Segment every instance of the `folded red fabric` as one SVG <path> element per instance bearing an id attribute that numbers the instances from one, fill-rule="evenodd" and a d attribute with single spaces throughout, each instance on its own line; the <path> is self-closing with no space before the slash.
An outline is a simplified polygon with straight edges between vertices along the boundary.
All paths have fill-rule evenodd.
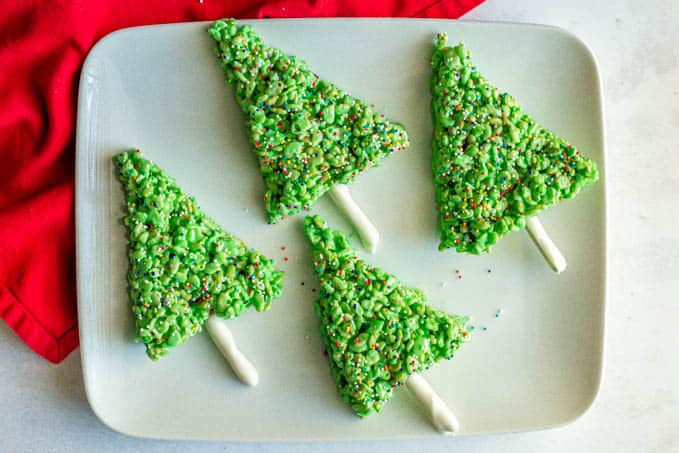
<path id="1" fill-rule="evenodd" d="M 117 29 L 141 25 L 235 17 L 243 18 L 356 16 L 367 17 L 424 17 L 457 18 L 484 0 L 254 0 L 234 0 L 227 2 L 204 0 L 183 1 L 169 0 L 109 0 L 93 2 L 78 0 L 31 1 L 0 1 L 4 19 L 0 19 L 0 185 L 0 316 L 36 353 L 57 364 L 78 346 L 76 306 L 74 214 L 74 132 L 79 71 L 88 51 L 103 36 Z"/>

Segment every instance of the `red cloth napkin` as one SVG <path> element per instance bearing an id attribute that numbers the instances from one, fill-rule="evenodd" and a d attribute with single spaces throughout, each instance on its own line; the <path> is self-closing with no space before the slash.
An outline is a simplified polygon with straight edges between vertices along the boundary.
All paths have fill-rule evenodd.
<path id="1" fill-rule="evenodd" d="M 79 72 L 88 51 L 101 37 L 117 29 L 140 25 L 188 21 L 211 20 L 223 17 L 260 18 L 273 17 L 378 16 L 457 18 L 484 0 L 236 0 L 221 2 L 209 0 L 177 1 L 168 0 L 44 1 L 0 1 L 0 51 L 0 316 L 33 350 L 52 362 L 58 363 L 78 346 L 76 307 L 74 215 L 74 133 Z"/>

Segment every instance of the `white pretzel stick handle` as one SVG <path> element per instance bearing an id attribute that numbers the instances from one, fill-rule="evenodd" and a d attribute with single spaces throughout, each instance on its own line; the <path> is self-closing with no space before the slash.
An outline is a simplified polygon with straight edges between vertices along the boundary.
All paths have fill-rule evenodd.
<path id="1" fill-rule="evenodd" d="M 379 240 L 379 233 L 375 227 L 361 209 L 352 198 L 348 186 L 341 184 L 335 184 L 329 191 L 334 202 L 343 212 L 349 219 L 360 236 L 363 246 L 373 254 L 375 254 Z"/>
<path id="2" fill-rule="evenodd" d="M 211 314 L 206 323 L 207 330 L 211 338 L 222 354 L 224 356 L 239 379 L 244 383 L 251 386 L 256 386 L 259 379 L 258 373 L 256 369 L 253 365 L 238 348 L 231 332 L 227 326 L 225 320 L 219 318 Z"/>
<path id="3" fill-rule="evenodd" d="M 551 239 L 537 217 L 533 216 L 526 220 L 526 229 L 548 263 L 553 270 L 557 273 L 563 272 L 567 267 L 567 263 L 565 258 L 558 248 Z"/>
<path id="4" fill-rule="evenodd" d="M 445 403 L 426 380 L 420 374 L 413 374 L 407 380 L 406 385 L 409 391 L 414 395 L 427 411 L 430 418 L 434 426 L 443 434 L 454 434 L 459 431 L 459 421 L 452 411 Z"/>

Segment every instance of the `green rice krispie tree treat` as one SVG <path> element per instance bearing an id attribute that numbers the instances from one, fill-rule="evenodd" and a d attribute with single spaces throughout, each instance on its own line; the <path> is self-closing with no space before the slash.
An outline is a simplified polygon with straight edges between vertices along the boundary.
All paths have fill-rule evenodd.
<path id="1" fill-rule="evenodd" d="M 546 208 L 573 197 L 583 188 L 599 179 L 595 161 L 581 155 L 577 149 L 542 126 L 524 112 L 511 95 L 501 92 L 485 79 L 473 64 L 470 53 L 462 44 L 448 47 L 446 34 L 439 34 L 432 59 L 432 109 L 434 125 L 433 148 L 433 175 L 439 214 L 440 249 L 454 248 L 459 252 L 478 254 L 488 251 L 504 235 L 510 231 L 524 228 L 528 219 Z"/>
<path id="2" fill-rule="evenodd" d="M 229 83 L 234 88 L 236 99 L 245 115 L 246 124 L 253 150 L 257 156 L 266 189 L 264 196 L 266 213 L 270 223 L 276 223 L 285 217 L 309 208 L 319 197 L 336 185 L 351 183 L 359 173 L 367 168 L 379 165 L 382 159 L 409 146 L 407 134 L 402 126 L 391 121 L 361 100 L 352 96 L 314 73 L 303 60 L 266 45 L 249 25 L 238 26 L 234 19 L 216 21 L 208 31 L 216 42 L 215 49 Z M 348 192 L 333 193 L 333 198 L 346 197 Z M 365 242 L 370 242 L 361 231 L 361 225 L 355 225 Z"/>
<path id="3" fill-rule="evenodd" d="M 305 218 L 305 232 L 312 249 L 315 269 L 320 279 L 320 298 L 313 304 L 320 319 L 321 334 L 325 343 L 331 370 L 342 398 L 362 417 L 380 411 L 385 402 L 392 396 L 393 388 L 406 384 L 411 377 L 427 369 L 440 359 L 451 359 L 461 345 L 469 336 L 466 317 L 451 315 L 429 307 L 423 291 L 405 286 L 396 277 L 357 258 L 353 249 L 341 232 L 330 229 L 319 216 Z"/>
<path id="4" fill-rule="evenodd" d="M 136 326 L 136 340 L 144 342 L 149 358 L 156 360 L 200 330 L 212 311 L 221 318 L 232 318 L 238 316 L 248 307 L 254 307 L 258 311 L 268 310 L 272 300 L 281 294 L 283 273 L 275 270 L 274 261 L 247 247 L 242 241 L 226 232 L 199 209 L 194 199 L 184 194 L 175 181 L 154 164 L 142 157 L 137 149 L 117 154 L 113 159 L 117 172 L 126 192 L 127 216 L 123 219 L 128 233 L 128 254 L 130 265 L 128 276 L 129 289 Z"/>

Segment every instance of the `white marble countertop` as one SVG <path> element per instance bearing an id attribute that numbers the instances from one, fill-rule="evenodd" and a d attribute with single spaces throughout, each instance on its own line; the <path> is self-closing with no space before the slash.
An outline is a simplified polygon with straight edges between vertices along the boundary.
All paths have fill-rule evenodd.
<path id="1" fill-rule="evenodd" d="M 573 451 L 658 452 L 679 451 L 679 249 L 679 105 L 679 3 L 673 0 L 651 0 L 644 2 L 625 0 L 595 2 L 583 0 L 558 1 L 528 0 L 520 2 L 490 0 L 465 17 L 470 20 L 492 20 L 550 24 L 568 29 L 588 43 L 598 57 L 604 82 L 608 147 L 610 279 L 604 384 L 594 405 L 583 417 L 566 427 L 538 432 L 423 441 L 313 444 L 247 444 L 149 441 L 125 437 L 106 428 L 90 410 L 84 392 L 78 352 L 57 366 L 50 365 L 23 345 L 4 323 L 0 323 L 0 430 L 4 452 L 88 451 L 111 452 L 239 451 L 252 452 L 273 449 L 281 451 L 369 451 L 373 453 L 414 450 L 471 452 L 488 451 L 522 452 L 531 451 L 569 452 Z"/>

